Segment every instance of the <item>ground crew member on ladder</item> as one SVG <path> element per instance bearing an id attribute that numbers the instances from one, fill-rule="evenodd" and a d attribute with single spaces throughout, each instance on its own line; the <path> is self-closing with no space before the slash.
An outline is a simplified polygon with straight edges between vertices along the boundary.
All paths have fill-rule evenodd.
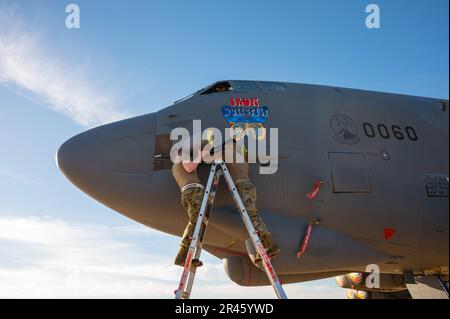
<path id="1" fill-rule="evenodd" d="M 199 179 L 197 172 L 198 163 L 188 162 L 184 161 L 172 166 L 172 173 L 181 191 L 181 201 L 188 214 L 188 222 L 181 241 L 178 253 L 175 259 L 175 265 L 183 266 L 187 255 L 204 194 L 204 188 Z M 274 243 L 270 232 L 259 214 L 256 203 L 257 195 L 256 188 L 250 180 L 248 174 L 249 168 L 247 160 L 244 155 L 244 163 L 237 163 L 235 158 L 232 163 L 226 163 L 228 169 L 250 218 L 261 240 L 262 244 L 266 250 L 269 258 L 274 259 L 279 252 L 279 247 Z M 225 148 L 232 146 L 234 155 L 236 155 L 236 143 L 233 139 L 233 142 L 225 144 Z M 261 257 L 257 252 L 254 263 L 260 267 Z M 193 259 L 193 265 L 198 266 L 202 265 L 201 261 Z"/>
<path id="2" fill-rule="evenodd" d="M 174 261 L 175 265 L 184 266 L 185 259 L 186 259 L 197 220 L 204 193 L 204 187 L 201 183 L 197 173 L 197 163 L 193 163 L 181 162 L 172 166 L 172 173 L 181 191 L 181 203 L 186 210 L 188 215 L 188 223 L 183 234 L 178 253 Z M 201 266 L 201 262 L 198 260 L 193 260 L 192 263 L 196 266 Z"/>
<path id="3" fill-rule="evenodd" d="M 250 179 L 248 174 L 249 170 L 248 160 L 247 159 L 245 146 L 243 144 L 242 148 L 237 150 L 237 144 L 235 140 L 232 141 L 234 142 L 225 144 L 225 150 L 229 147 L 233 147 L 233 156 L 243 156 L 244 163 L 238 163 L 236 158 L 233 159 L 232 163 L 226 163 L 229 172 L 235 184 L 239 194 L 251 220 L 269 257 L 271 259 L 276 257 L 280 250 L 277 244 L 274 243 L 272 236 L 266 225 L 260 216 L 256 202 L 257 200 L 257 193 L 256 188 Z M 253 262 L 258 266 L 261 262 L 261 256 L 257 253 Z"/>

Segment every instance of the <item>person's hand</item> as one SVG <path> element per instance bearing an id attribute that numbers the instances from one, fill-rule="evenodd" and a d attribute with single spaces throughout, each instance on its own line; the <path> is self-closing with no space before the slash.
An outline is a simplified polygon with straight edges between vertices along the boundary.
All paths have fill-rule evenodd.
<path id="1" fill-rule="evenodd" d="M 197 168 L 199 164 L 200 163 L 188 162 L 182 162 L 183 167 L 187 173 L 191 173 L 195 171 Z"/>
<path id="2" fill-rule="evenodd" d="M 183 168 L 184 168 L 187 173 L 191 173 L 196 170 L 199 164 L 200 164 L 203 157 L 203 152 L 200 151 L 200 149 L 198 149 L 198 157 L 193 161 L 188 160 L 182 161 Z"/>

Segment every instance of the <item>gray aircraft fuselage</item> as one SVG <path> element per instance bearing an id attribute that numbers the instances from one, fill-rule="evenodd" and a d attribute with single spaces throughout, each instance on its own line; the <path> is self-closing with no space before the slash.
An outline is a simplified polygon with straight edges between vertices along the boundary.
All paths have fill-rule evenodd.
<path id="1" fill-rule="evenodd" d="M 435 99 L 331 87 L 288 83 L 248 81 L 221 81 L 157 112 L 97 127 L 73 137 L 60 147 L 57 156 L 58 166 L 70 180 L 85 193 L 116 211 L 144 225 L 180 237 L 188 220 L 180 201 L 180 192 L 171 174 L 171 161 L 166 159 L 170 149 L 169 134 L 173 128 L 182 127 L 192 130 L 192 120 L 201 120 L 202 128 L 215 127 L 223 130 L 229 126 L 222 113 L 222 107 L 231 103 L 246 104 L 246 99 L 257 98 L 260 106 L 268 107 L 270 114 L 263 127 L 279 129 L 279 170 L 273 175 L 259 175 L 259 164 L 250 164 L 250 176 L 258 191 L 258 204 L 264 219 L 281 249 L 281 253 L 273 262 L 274 268 L 285 283 L 317 279 L 352 272 L 364 272 L 368 264 L 377 264 L 383 273 L 398 274 L 408 271 L 419 274 L 435 266 L 448 275 L 449 236 L 448 168 L 449 164 L 448 101 Z M 219 186 L 206 238 L 206 251 L 224 260 L 225 269 L 232 280 L 242 285 L 262 285 L 268 283 L 266 275 L 251 264 L 245 244 L 247 234 L 224 181 Z M 306 252 L 298 259 L 297 254 L 304 236 L 307 223 L 320 218 L 320 223 L 313 227 Z M 309 199 L 304 195 L 311 191 L 316 180 L 324 183 L 315 198 Z M 225 83 L 233 88 L 229 91 L 215 94 L 213 87 Z M 210 167 L 203 163 L 198 170 L 204 183 Z"/>

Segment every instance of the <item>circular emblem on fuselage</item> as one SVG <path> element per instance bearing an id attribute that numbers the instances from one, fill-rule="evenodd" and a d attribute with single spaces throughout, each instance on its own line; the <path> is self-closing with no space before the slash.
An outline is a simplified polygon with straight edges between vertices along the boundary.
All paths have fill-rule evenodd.
<path id="1" fill-rule="evenodd" d="M 330 123 L 331 128 L 333 132 L 333 138 L 337 141 L 344 144 L 355 144 L 359 142 L 360 138 L 358 133 L 358 129 L 356 123 L 352 119 L 345 115 L 341 114 L 336 114 L 331 118 Z"/>

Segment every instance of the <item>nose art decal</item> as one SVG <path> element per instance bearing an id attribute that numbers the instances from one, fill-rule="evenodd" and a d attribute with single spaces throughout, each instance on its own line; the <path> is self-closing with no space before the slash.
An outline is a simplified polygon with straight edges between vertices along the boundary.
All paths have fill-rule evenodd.
<path id="1" fill-rule="evenodd" d="M 263 125 L 267 120 L 269 116 L 269 108 L 266 106 L 259 106 L 259 98 L 230 98 L 230 105 L 226 105 L 222 106 L 222 113 L 227 122 L 230 124 L 231 128 L 235 129 L 235 136 L 238 140 L 242 138 L 249 132 L 260 140 L 265 139 L 265 129 Z"/>

